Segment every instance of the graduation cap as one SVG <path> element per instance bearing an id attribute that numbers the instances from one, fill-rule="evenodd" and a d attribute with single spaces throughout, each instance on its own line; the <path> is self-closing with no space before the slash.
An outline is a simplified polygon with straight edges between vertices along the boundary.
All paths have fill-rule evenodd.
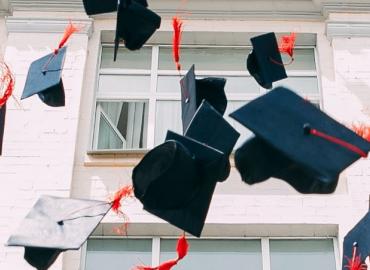
<path id="1" fill-rule="evenodd" d="M 83 0 L 86 13 L 89 15 L 101 14 L 109 12 L 117 11 L 117 18 L 115 39 L 114 60 L 115 62 L 120 40 L 123 39 L 126 47 L 130 50 L 136 50 L 141 48 L 145 43 L 160 26 L 161 22 L 161 17 L 146 7 L 148 6 L 147 0 Z"/>
<path id="2" fill-rule="evenodd" d="M 152 35 L 160 26 L 161 22 L 161 17 L 141 4 L 140 2 L 128 0 L 119 0 L 117 8 L 118 12 L 117 19 L 117 24 L 115 42 L 114 60 L 116 60 L 116 57 L 120 39 L 124 40 L 125 47 L 131 50 L 136 50 L 141 48 Z"/>
<path id="3" fill-rule="evenodd" d="M 271 177 L 276 177 L 286 181 L 301 193 L 329 193 L 334 192 L 340 174 L 343 170 L 361 157 L 365 157 L 370 149 L 370 143 L 362 138 L 321 111 L 312 104 L 286 88 L 279 87 L 252 101 L 234 112 L 230 116 L 254 132 L 256 137 L 246 141 L 235 153 L 235 163 L 245 183 L 252 184 L 266 180 Z"/>
<path id="4" fill-rule="evenodd" d="M 143 203 L 144 209 L 193 235 L 199 237 L 203 227 L 217 180 L 218 180 L 220 170 L 217 166 L 223 158 L 223 153 L 213 148 L 198 142 L 190 138 L 168 131 L 165 143 L 159 145 L 146 154 L 139 164 L 134 168 L 132 176 L 134 187 L 135 196 Z"/>
<path id="5" fill-rule="evenodd" d="M 287 78 L 287 73 L 286 75 L 285 69 L 279 50 L 275 34 L 272 32 L 251 38 L 251 41 L 253 48 L 252 52 L 248 55 L 247 60 L 247 68 L 250 74 L 254 77 L 258 84 L 267 89 L 272 89 L 272 83 L 279 80 Z"/>
<path id="6" fill-rule="evenodd" d="M 185 131 L 193 117 L 196 111 L 204 99 L 218 111 L 222 116 L 226 110 L 227 104 L 227 100 L 224 89 L 226 83 L 226 79 L 222 78 L 211 77 L 202 79 L 195 79 L 195 68 L 193 64 L 188 72 L 180 81 L 181 91 L 182 122 L 183 126 L 183 131 Z"/>
<path id="7" fill-rule="evenodd" d="M 31 265 L 39 270 L 46 270 L 54 263 L 60 253 L 67 250 L 78 250 L 94 230 L 111 207 L 111 203 L 102 201 L 86 200 L 65 198 L 46 196 L 41 196 L 21 224 L 20 228 L 8 239 L 7 246 L 24 246 L 25 250 L 24 259 Z"/>
<path id="8" fill-rule="evenodd" d="M 354 227 L 344 238 L 343 245 L 343 251 L 342 270 L 357 269 L 362 270 L 361 265 L 363 265 L 366 259 L 370 254 L 370 212 L 368 212 Z M 357 268 L 354 267 L 357 266 Z"/>
<path id="9" fill-rule="evenodd" d="M 104 0 L 104 4 L 102 0 L 83 0 L 83 4 L 87 15 L 93 15 L 106 13 L 113 12 L 117 10 L 117 5 L 118 1 L 116 0 Z M 148 5 L 147 1 L 145 0 L 132 0 L 140 4 L 145 7 L 149 6 Z"/>
<path id="10" fill-rule="evenodd" d="M 30 67 L 28 73 L 25 85 L 21 99 L 24 99 L 37 94 L 42 101 L 49 106 L 56 107 L 65 106 L 65 99 L 64 88 L 61 76 L 65 58 L 67 47 L 64 47 L 59 50 L 57 54 L 53 53 L 47 55 L 33 62 Z"/>

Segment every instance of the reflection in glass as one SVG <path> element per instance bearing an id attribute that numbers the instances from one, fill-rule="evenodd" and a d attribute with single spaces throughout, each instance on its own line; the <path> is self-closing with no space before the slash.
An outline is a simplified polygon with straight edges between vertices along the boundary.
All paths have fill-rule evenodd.
<path id="1" fill-rule="evenodd" d="M 96 149 L 137 149 L 146 147 L 147 135 L 148 107 L 148 101 L 126 101 L 124 102 L 98 102 L 97 107 L 97 123 L 99 123 L 97 134 L 95 141 Z"/>

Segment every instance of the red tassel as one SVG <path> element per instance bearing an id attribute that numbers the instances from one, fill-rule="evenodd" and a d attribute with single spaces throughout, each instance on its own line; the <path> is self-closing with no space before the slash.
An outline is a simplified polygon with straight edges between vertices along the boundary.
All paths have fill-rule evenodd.
<path id="1" fill-rule="evenodd" d="M 58 54 L 59 49 L 61 49 L 65 44 L 73 33 L 80 31 L 80 28 L 76 27 L 71 21 L 67 26 L 65 30 L 64 34 L 59 44 L 57 49 L 54 50 L 54 54 Z"/>
<path id="2" fill-rule="evenodd" d="M 183 23 L 180 18 L 179 18 L 175 16 L 172 22 L 174 31 L 173 38 L 173 55 L 174 61 L 176 65 L 176 69 L 179 71 L 181 70 L 181 66 L 179 62 L 180 60 L 180 47 L 182 31 L 182 25 Z"/>
<path id="3" fill-rule="evenodd" d="M 1 63 L 0 66 L 1 73 L 0 82 L 0 89 L 3 94 L 1 98 L 0 96 L 0 108 L 4 105 L 12 94 L 14 89 L 15 82 L 14 77 L 8 66 L 4 63 Z"/>
<path id="4" fill-rule="evenodd" d="M 281 53 L 285 53 L 288 54 L 293 60 L 293 52 L 295 45 L 296 37 L 296 33 L 292 32 L 290 35 L 281 37 L 279 43 L 279 50 Z"/>
<path id="5" fill-rule="evenodd" d="M 348 263 L 348 264 L 343 267 L 348 268 L 348 270 L 367 270 L 367 265 L 361 261 L 361 255 L 356 256 L 357 252 L 357 245 L 356 241 L 353 245 L 352 254 L 352 258 L 348 258 L 346 255 L 345 257 Z"/>
<path id="6" fill-rule="evenodd" d="M 177 259 L 167 261 L 163 263 L 156 267 L 141 266 L 137 266 L 132 269 L 135 270 L 170 270 L 174 266 L 182 259 L 187 255 L 189 247 L 189 245 L 186 239 L 185 234 L 183 234 L 178 240 L 177 245 L 177 249 L 176 247 L 178 257 L 177 258 Z"/>
<path id="7" fill-rule="evenodd" d="M 126 198 L 133 197 L 133 187 L 132 185 L 128 185 L 123 187 L 115 193 L 113 198 L 111 202 L 112 204 L 112 210 L 118 214 L 123 214 L 122 210 L 121 209 L 121 200 Z"/>
<path id="8" fill-rule="evenodd" d="M 364 124 L 359 124 L 357 125 L 353 124 L 352 126 L 352 130 L 358 135 L 365 139 L 365 140 L 370 141 L 370 126 L 368 126 Z"/>

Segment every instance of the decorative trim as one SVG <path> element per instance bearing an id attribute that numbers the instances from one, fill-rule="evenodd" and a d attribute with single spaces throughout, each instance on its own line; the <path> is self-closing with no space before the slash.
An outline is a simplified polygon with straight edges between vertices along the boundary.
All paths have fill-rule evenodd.
<path id="1" fill-rule="evenodd" d="M 326 24 L 326 34 L 329 39 L 330 40 L 335 37 L 370 37 L 370 22 L 339 22 L 335 21 L 335 22 L 328 21 Z"/>
<path id="2" fill-rule="evenodd" d="M 327 16 L 331 13 L 370 13 L 370 3 L 323 3 L 322 6 L 322 12 L 324 16 L 325 17 L 329 17 Z"/>
<path id="3" fill-rule="evenodd" d="M 7 29 L 9 33 L 63 33 L 66 26 L 70 21 L 69 19 L 46 19 L 32 18 L 28 18 L 6 17 L 6 23 Z M 81 30 L 77 33 L 82 34 L 86 34 L 90 37 L 92 33 L 93 29 L 93 19 L 79 19 L 72 21 L 81 27 Z"/>
<path id="4" fill-rule="evenodd" d="M 84 12 L 82 0 L 40 0 L 36 1 L 24 0 L 9 0 L 9 3 L 11 10 L 16 11 L 55 11 L 72 12 L 70 11 L 77 12 Z"/>

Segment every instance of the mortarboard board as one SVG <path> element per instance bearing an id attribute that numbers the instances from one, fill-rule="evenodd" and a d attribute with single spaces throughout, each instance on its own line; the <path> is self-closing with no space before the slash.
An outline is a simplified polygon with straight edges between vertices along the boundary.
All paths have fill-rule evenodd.
<path id="1" fill-rule="evenodd" d="M 330 193 L 335 190 L 340 172 L 357 160 L 362 156 L 366 156 L 370 148 L 370 143 L 365 140 L 321 111 L 312 104 L 286 88 L 279 87 L 252 101 L 234 112 L 230 116 L 254 132 L 258 139 L 254 138 L 247 141 L 241 148 L 236 151 L 235 158 L 236 166 L 245 182 L 251 184 L 265 180 L 272 176 L 285 180 L 301 193 Z"/>
<path id="2" fill-rule="evenodd" d="M 183 131 L 185 131 L 194 115 L 197 109 L 200 105 L 203 99 L 204 99 L 209 103 L 223 116 L 227 106 L 227 100 L 224 89 L 226 83 L 226 79 L 222 78 L 211 77 L 202 79 L 195 79 L 194 65 L 192 65 L 186 75 L 182 78 L 180 82 L 181 88 L 181 97 L 182 115 Z"/>
<path id="3" fill-rule="evenodd" d="M 62 70 L 64 63 L 67 47 L 61 47 L 56 54 L 54 53 L 49 54 L 33 62 L 30 67 L 28 73 L 25 85 L 21 99 L 27 98 L 35 94 L 37 94 L 42 101 L 49 106 L 56 107 L 65 106 L 65 97 L 63 84 L 61 76 Z"/>
<path id="4" fill-rule="evenodd" d="M 4 134 L 5 124 L 6 108 L 6 104 L 2 105 L 4 106 L 0 106 L 0 156 L 2 153 L 3 138 Z"/>
<path id="5" fill-rule="evenodd" d="M 365 262 L 365 260 L 370 254 L 370 212 L 368 212 L 354 227 L 344 238 L 343 245 L 343 251 L 342 270 L 347 270 L 353 261 L 357 261 L 357 264 L 360 265 Z M 349 268 L 352 269 L 363 269 L 359 267 L 357 268 Z"/>
<path id="6" fill-rule="evenodd" d="M 24 257 L 27 262 L 39 270 L 47 270 L 54 262 L 60 253 L 67 250 L 78 250 L 94 230 L 112 206 L 110 202 L 64 198 L 45 196 L 41 196 L 23 221 L 19 229 L 8 239 L 7 246 L 25 246 L 25 253 Z"/>
<path id="7" fill-rule="evenodd" d="M 199 237 L 203 228 L 214 190 L 217 182 L 220 175 L 218 165 L 224 156 L 222 152 L 184 136 L 168 131 L 165 143 L 158 146 L 149 152 L 135 168 L 132 175 L 134 186 L 135 195 L 143 204 L 145 210 L 194 235 Z"/>
<path id="8" fill-rule="evenodd" d="M 224 153 L 225 156 L 229 157 L 240 135 L 223 117 L 217 110 L 210 105 L 207 101 L 203 100 L 191 121 L 189 126 L 185 132 L 185 136 L 189 137 L 202 143 L 204 143 Z"/>
<path id="9" fill-rule="evenodd" d="M 251 38 L 251 41 L 253 48 L 252 52 L 248 55 L 247 60 L 247 68 L 250 74 L 254 77 L 258 84 L 267 89 L 271 89 L 273 81 L 274 82 L 288 77 L 287 76 L 285 69 L 279 50 L 275 34 L 272 32 Z"/>

